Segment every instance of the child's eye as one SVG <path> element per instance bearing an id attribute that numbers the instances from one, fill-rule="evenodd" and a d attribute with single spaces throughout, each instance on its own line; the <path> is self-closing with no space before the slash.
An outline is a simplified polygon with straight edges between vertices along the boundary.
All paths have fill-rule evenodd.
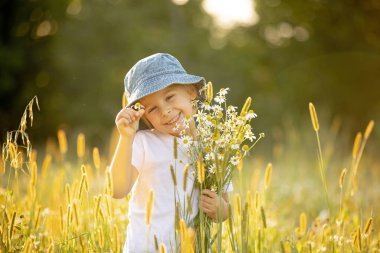
<path id="1" fill-rule="evenodd" d="M 155 107 L 154 107 L 150 109 L 149 108 L 148 113 L 154 112 L 153 111 L 157 108 Z"/>
<path id="2" fill-rule="evenodd" d="M 168 100 L 169 100 L 173 98 L 174 96 L 175 95 L 170 95 L 165 99 Z"/>

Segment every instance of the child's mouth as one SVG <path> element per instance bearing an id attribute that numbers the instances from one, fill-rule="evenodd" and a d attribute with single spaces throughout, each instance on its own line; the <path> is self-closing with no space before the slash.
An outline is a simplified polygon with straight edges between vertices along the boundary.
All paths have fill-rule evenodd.
<path id="1" fill-rule="evenodd" d="M 177 113 L 179 114 L 177 115 L 168 122 L 164 124 L 166 125 L 171 125 L 177 123 L 180 119 L 181 113 Z"/>

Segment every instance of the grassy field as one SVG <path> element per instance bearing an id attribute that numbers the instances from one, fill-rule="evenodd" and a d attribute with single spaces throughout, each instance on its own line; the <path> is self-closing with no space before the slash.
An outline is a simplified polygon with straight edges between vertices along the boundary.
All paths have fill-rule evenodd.
<path id="1" fill-rule="evenodd" d="M 274 132 L 273 136 L 282 136 L 273 146 L 272 161 L 268 161 L 253 154 L 245 161 L 242 171 L 237 171 L 234 180 L 234 192 L 230 197 L 232 217 L 223 223 L 222 252 L 380 252 L 379 211 L 380 187 L 378 183 L 380 167 L 376 151 L 365 155 L 366 142 L 370 140 L 373 125 L 369 124 L 361 133 L 353 134 L 354 143 L 339 139 L 350 135 L 341 135 L 338 122 L 320 128 L 316 117 L 313 122 L 300 129 L 290 125 L 285 131 Z M 0 170 L 1 174 L 0 197 L 0 252 L 122 252 L 127 225 L 128 199 L 118 200 L 112 199 L 112 182 L 107 166 L 110 162 L 107 151 L 99 152 L 99 148 L 86 146 L 85 134 L 78 134 L 76 143 L 68 143 L 70 133 L 58 130 L 56 141 L 49 141 L 44 150 L 34 150 L 28 141 L 26 125 L 31 120 L 32 110 L 29 103 L 18 131 L 9 133 L 8 140 L 3 146 L 3 153 Z M 191 237 L 191 230 L 179 231 L 181 238 Z M 182 248 L 182 252 L 194 252 L 191 248 Z M 109 146 L 114 147 L 116 131 Z M 158 243 L 157 251 L 165 251 Z M 76 150 L 68 147 L 76 146 Z"/>

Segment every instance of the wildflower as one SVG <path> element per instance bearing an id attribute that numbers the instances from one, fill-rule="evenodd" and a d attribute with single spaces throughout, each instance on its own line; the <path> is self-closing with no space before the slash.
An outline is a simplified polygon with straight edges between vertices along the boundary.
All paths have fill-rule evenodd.
<path id="1" fill-rule="evenodd" d="M 223 117 L 223 113 L 222 112 L 218 112 L 216 115 L 216 116 L 218 119 L 222 119 Z"/>
<path id="2" fill-rule="evenodd" d="M 224 96 L 217 96 L 213 99 L 218 103 L 221 104 L 225 102 L 226 100 Z"/>
<path id="3" fill-rule="evenodd" d="M 188 136 L 189 135 L 185 135 L 181 137 L 180 140 L 180 141 L 186 148 L 190 146 L 188 145 L 190 145 L 192 141 L 192 137 Z"/>
<path id="4" fill-rule="evenodd" d="M 244 124 L 245 123 L 242 117 L 240 117 L 236 120 L 235 125 L 239 125 L 239 126 Z"/>
<path id="5" fill-rule="evenodd" d="M 185 125 L 185 126 L 189 127 L 189 125 L 192 119 L 191 116 L 187 115 L 186 115 L 183 121 Z"/>
<path id="6" fill-rule="evenodd" d="M 219 105 L 215 105 L 212 107 L 213 109 L 216 116 L 218 113 L 223 111 L 223 108 Z"/>
<path id="7" fill-rule="evenodd" d="M 257 117 L 257 114 L 252 111 L 254 110 L 249 110 L 247 114 L 245 116 L 246 120 L 250 120 Z"/>
<path id="8" fill-rule="evenodd" d="M 248 140 L 252 141 L 257 138 L 256 137 L 251 131 L 252 130 L 249 130 L 245 133 L 244 138 L 246 139 L 250 139 Z"/>
<path id="9" fill-rule="evenodd" d="M 219 160 L 223 160 L 224 158 L 224 154 L 220 153 L 217 155 L 217 157 Z"/>
<path id="10" fill-rule="evenodd" d="M 219 92 L 218 93 L 219 95 L 224 96 L 228 93 L 229 89 L 230 88 L 221 88 Z"/>
<path id="11" fill-rule="evenodd" d="M 240 162 L 240 161 L 239 157 L 235 156 L 232 156 L 230 160 L 231 164 L 235 165 L 235 166 L 239 164 Z"/>
<path id="12" fill-rule="evenodd" d="M 208 170 L 211 174 L 215 174 L 216 170 L 216 168 L 215 164 L 212 164 L 208 169 Z"/>
<path id="13" fill-rule="evenodd" d="M 205 157 L 205 160 L 208 161 L 213 160 L 215 157 L 213 153 L 207 153 Z"/>
<path id="14" fill-rule="evenodd" d="M 203 102 L 201 105 L 201 109 L 202 108 L 209 111 L 210 110 L 212 109 L 211 105 L 207 102 Z"/>
<path id="15" fill-rule="evenodd" d="M 224 148 L 226 144 L 226 141 L 224 139 L 220 139 L 216 141 L 216 143 L 219 147 Z"/>
<path id="16" fill-rule="evenodd" d="M 234 144 L 231 145 L 231 148 L 234 149 L 239 149 L 239 144 L 234 143 Z"/>

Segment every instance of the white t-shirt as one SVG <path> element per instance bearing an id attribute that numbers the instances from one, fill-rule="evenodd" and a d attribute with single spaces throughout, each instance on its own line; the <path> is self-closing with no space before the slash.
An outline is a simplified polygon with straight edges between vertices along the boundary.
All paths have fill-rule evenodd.
<path id="1" fill-rule="evenodd" d="M 155 252 L 154 236 L 156 236 L 159 244 L 164 243 L 168 252 L 175 252 L 175 202 L 180 203 L 181 209 L 181 213 L 188 210 L 188 203 L 191 203 L 191 215 L 188 211 L 186 217 L 183 217 L 187 222 L 192 221 L 198 212 L 198 208 L 199 190 L 193 187 L 195 171 L 191 166 L 189 168 L 185 192 L 183 188 L 184 178 L 184 167 L 188 160 L 185 147 L 178 143 L 178 159 L 174 160 L 173 143 L 174 136 L 161 133 L 155 130 L 143 130 L 136 133 L 133 144 L 132 155 L 132 164 L 138 170 L 139 175 L 133 187 L 128 212 L 129 224 L 127 230 L 127 238 L 124 247 L 124 252 L 132 253 L 151 252 Z M 150 190 L 154 193 L 151 221 L 149 227 L 146 223 L 146 208 Z M 170 165 L 174 166 L 177 184 L 176 191 L 173 182 L 170 170 Z M 232 185 L 230 184 L 226 191 L 232 191 Z M 174 196 L 176 192 L 176 200 Z M 186 200 L 190 197 L 190 201 Z"/>

